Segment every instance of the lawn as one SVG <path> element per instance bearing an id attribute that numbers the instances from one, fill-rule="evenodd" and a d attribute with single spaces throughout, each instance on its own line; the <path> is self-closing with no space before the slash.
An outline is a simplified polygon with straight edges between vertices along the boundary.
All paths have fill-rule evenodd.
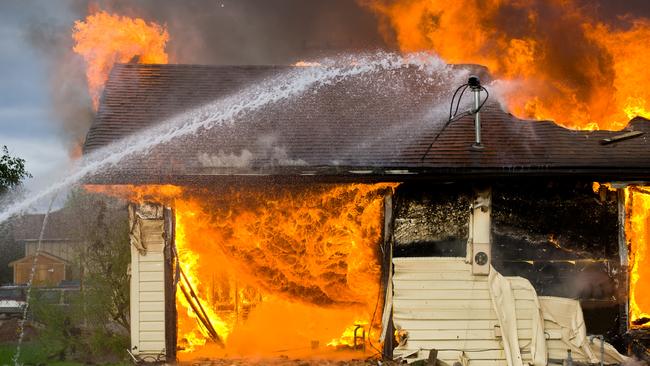
<path id="1" fill-rule="evenodd" d="M 41 351 L 38 345 L 30 343 L 25 343 L 22 347 L 20 363 L 24 365 L 42 365 L 40 364 L 63 366 L 82 365 L 82 363 L 68 362 L 56 362 L 48 361 L 45 355 Z M 16 351 L 16 344 L 0 344 L 0 365 L 4 366 L 7 365 L 13 365 L 12 360 Z"/>
<path id="2" fill-rule="evenodd" d="M 40 346 L 34 343 L 27 343 L 23 345 L 21 354 L 20 363 L 26 366 L 30 365 L 67 366 L 74 366 L 85 365 L 84 363 L 72 362 L 70 361 L 56 362 L 47 359 L 47 355 L 43 354 Z M 10 365 L 13 366 L 12 360 L 16 350 L 16 344 L 0 344 L 0 366 Z M 126 363 L 120 364 L 109 364 L 115 366 L 130 365 Z"/>

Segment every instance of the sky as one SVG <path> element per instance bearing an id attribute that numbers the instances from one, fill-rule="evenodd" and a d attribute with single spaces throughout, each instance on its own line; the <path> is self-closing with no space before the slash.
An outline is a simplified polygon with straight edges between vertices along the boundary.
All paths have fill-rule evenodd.
<path id="1" fill-rule="evenodd" d="M 69 22 L 71 14 L 59 7 L 47 6 L 47 1 L 33 2 L 27 7 L 17 2 L 4 2 L 0 3 L 0 74 L 0 145 L 7 145 L 11 155 L 20 157 L 26 160 L 26 168 L 36 178 L 26 181 L 28 188 L 39 188 L 38 178 L 51 175 L 56 176 L 59 171 L 66 168 L 69 162 L 67 148 L 54 118 L 48 78 L 48 62 L 29 41 L 27 25 L 32 23 L 37 16 L 42 16 L 44 9 L 48 10 L 46 14 L 50 21 L 57 23 Z"/>
<path id="2" fill-rule="evenodd" d="M 0 5 L 0 139 L 0 146 L 7 145 L 11 155 L 26 159 L 26 168 L 34 176 L 24 183 L 28 191 L 43 188 L 64 174 L 71 164 L 70 151 L 83 140 L 93 118 L 93 114 L 85 82 L 83 59 L 72 52 L 72 29 L 75 20 L 83 19 L 91 11 L 98 9 L 122 15 L 139 17 L 164 25 L 172 36 L 167 47 L 171 63 L 216 64 L 290 64 L 302 59 L 311 59 L 352 50 L 384 48 L 385 44 L 377 29 L 376 20 L 372 14 L 360 8 L 354 0 L 220 0 L 216 1 L 184 0 L 181 5 L 172 0 L 1 0 Z"/>

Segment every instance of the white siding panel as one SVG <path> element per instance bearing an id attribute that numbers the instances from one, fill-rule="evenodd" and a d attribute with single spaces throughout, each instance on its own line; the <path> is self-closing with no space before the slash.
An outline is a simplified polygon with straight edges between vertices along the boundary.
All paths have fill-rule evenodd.
<path id="1" fill-rule="evenodd" d="M 471 272 L 471 265 L 466 263 L 464 258 L 439 258 L 394 258 L 394 277 L 393 317 L 396 327 L 408 331 L 408 340 L 406 344 L 397 348 L 395 354 L 407 354 L 418 350 L 417 359 L 427 358 L 429 349 L 438 349 L 438 359 L 451 364 L 459 360 L 460 350 L 464 351 L 470 362 L 470 366 L 507 366 L 498 319 L 492 304 L 486 276 L 474 276 Z M 537 309 L 535 302 L 536 294 L 523 283 L 516 283 L 513 287 L 517 312 L 519 341 L 524 362 L 531 362 L 530 341 L 532 334 L 532 315 Z"/>
<path id="2" fill-rule="evenodd" d="M 144 321 L 140 321 L 140 329 L 141 331 L 154 332 L 164 332 L 165 327 L 164 326 L 164 322 L 156 321 L 152 321 L 148 322 Z"/>
<path id="3" fill-rule="evenodd" d="M 395 296 L 394 303 L 395 308 L 421 309 L 425 310 L 439 309 L 450 310 L 454 309 L 473 310 L 477 309 L 488 310 L 493 308 L 490 302 L 486 300 L 472 301 L 440 299 L 417 300 L 401 299 Z"/>
<path id="4" fill-rule="evenodd" d="M 393 278 L 398 281 L 403 280 L 420 281 L 424 280 L 425 281 L 434 279 L 448 281 L 460 281 L 479 282 L 483 282 L 487 283 L 487 276 L 482 276 L 480 277 L 474 276 L 469 272 L 439 272 L 434 275 L 432 273 L 422 272 L 397 272 L 397 270 Z"/>
<path id="5" fill-rule="evenodd" d="M 141 282 L 158 282 L 162 280 L 164 280 L 164 273 L 150 272 L 140 272 L 140 276 L 139 277 Z"/>
<path id="6" fill-rule="evenodd" d="M 505 358 L 505 352 L 500 349 L 482 349 L 474 351 L 466 351 L 465 353 L 470 359 L 475 360 L 486 360 L 501 359 Z M 444 351 L 438 350 L 438 359 L 456 360 L 460 357 L 460 352 L 454 350 Z M 429 350 L 421 350 L 420 355 L 427 359 L 429 355 Z M 412 351 L 416 351 L 415 349 Z"/>
<path id="7" fill-rule="evenodd" d="M 155 302 L 142 302 L 141 300 L 139 308 L 142 317 L 142 314 L 150 312 L 164 312 L 164 303 L 161 304 L 161 303 L 157 301 Z M 163 321 L 164 323 L 164 318 Z"/>
<path id="8" fill-rule="evenodd" d="M 148 252 L 145 256 L 141 256 L 139 260 L 140 263 L 152 262 L 159 263 L 163 263 L 164 261 L 164 256 L 162 252 Z"/>
<path id="9" fill-rule="evenodd" d="M 141 282 L 139 286 L 140 286 L 140 291 L 149 291 L 164 292 L 164 281 L 158 281 L 154 282 Z"/>
<path id="10" fill-rule="evenodd" d="M 140 261 L 140 271 L 141 273 L 146 272 L 154 272 L 158 274 L 160 274 L 162 270 L 163 272 L 164 270 L 164 262 L 160 261 L 161 262 L 148 262 Z"/>
<path id="11" fill-rule="evenodd" d="M 158 304 L 162 302 L 164 302 L 164 293 L 162 294 L 159 292 L 150 292 L 152 291 L 142 292 L 141 290 L 140 295 L 140 300 L 141 304 L 146 304 L 148 305 L 144 308 L 140 307 L 146 311 L 154 308 L 154 304 Z"/>
<path id="12" fill-rule="evenodd" d="M 472 350 L 497 349 L 502 349 L 503 347 L 501 339 L 483 340 L 476 340 L 454 339 L 452 340 L 440 340 L 436 341 L 434 346 L 430 341 L 409 341 L 407 346 L 403 349 L 418 349 L 427 350 L 431 349 L 446 350 L 455 350 L 459 349 Z M 528 349 L 530 345 L 530 340 L 519 340 L 519 344 L 522 349 Z"/>
<path id="13" fill-rule="evenodd" d="M 395 309 L 394 314 L 395 318 L 409 320 L 413 319 L 414 320 L 459 319 L 476 320 L 484 320 L 497 319 L 496 314 L 493 309 L 484 310 L 478 309 L 474 309 L 470 312 L 460 309 L 437 309 L 434 311 L 429 311 L 418 309 Z M 524 319 L 528 320 L 532 319 L 532 309 L 526 309 L 517 311 L 517 320 Z"/>
<path id="14" fill-rule="evenodd" d="M 438 280 L 395 280 L 392 282 L 402 290 L 471 290 L 478 286 L 474 283 L 483 281 L 460 281 Z"/>
<path id="15" fill-rule="evenodd" d="M 132 320 L 137 323 L 132 329 L 132 345 L 137 347 L 133 351 L 140 355 L 152 355 L 157 356 L 165 351 L 165 307 L 164 284 L 164 257 L 163 220 L 143 220 L 141 225 L 142 235 L 142 243 L 147 250 L 146 255 L 141 255 L 136 251 L 132 251 L 132 297 L 132 312 L 138 312 Z"/>
<path id="16" fill-rule="evenodd" d="M 450 300 L 490 300 L 490 294 L 488 289 L 484 288 L 463 290 L 431 289 L 426 290 L 418 289 L 404 289 L 400 288 L 395 290 L 394 295 L 404 299 L 428 299 L 432 298 Z M 534 300 L 534 296 L 530 291 L 522 290 L 513 290 L 516 299 L 527 300 Z"/>
<path id="17" fill-rule="evenodd" d="M 422 329 L 454 330 L 459 329 L 484 330 L 490 330 L 499 326 L 498 321 L 490 320 L 449 320 L 445 319 L 439 320 L 400 320 L 400 326 L 404 328 L 413 330 Z M 532 321 L 528 319 L 518 321 L 518 327 L 521 329 L 532 329 Z"/>
<path id="18" fill-rule="evenodd" d="M 144 341 L 140 342 L 140 354 L 158 355 L 164 352 L 165 350 L 165 342 L 163 341 Z M 146 352 L 142 351 L 144 350 L 148 350 Z"/>
<path id="19" fill-rule="evenodd" d="M 165 314 L 164 311 L 151 311 L 149 308 L 148 310 L 142 313 L 140 317 L 140 322 L 154 322 L 152 321 L 160 322 L 164 322 L 165 318 Z"/>
<path id="20" fill-rule="evenodd" d="M 145 331 L 141 329 L 140 332 L 140 337 L 141 341 L 145 341 L 158 342 L 162 339 L 162 343 L 164 344 L 164 332 L 162 331 Z"/>
<path id="21" fill-rule="evenodd" d="M 409 330 L 409 340 L 439 340 L 456 339 L 479 340 L 492 340 L 501 338 L 494 329 L 482 330 L 463 329 L 445 330 L 432 329 L 430 330 Z M 518 331 L 519 339 L 530 339 L 532 334 L 531 329 L 519 329 Z"/>

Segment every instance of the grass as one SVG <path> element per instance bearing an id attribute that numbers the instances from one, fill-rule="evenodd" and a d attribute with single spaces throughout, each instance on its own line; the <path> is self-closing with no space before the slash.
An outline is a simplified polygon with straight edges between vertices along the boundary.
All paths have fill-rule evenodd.
<path id="1" fill-rule="evenodd" d="M 83 365 L 82 363 L 70 362 L 54 362 L 47 360 L 47 356 L 41 352 L 41 348 L 37 345 L 32 343 L 26 343 L 22 345 L 20 363 L 26 365 L 37 365 L 41 364 L 61 366 L 72 366 Z M 0 344 L 0 365 L 13 365 L 12 360 L 16 351 L 16 344 Z"/>
<path id="2" fill-rule="evenodd" d="M 56 361 L 48 360 L 46 354 L 43 354 L 42 349 L 37 343 L 25 343 L 22 347 L 20 361 L 20 363 L 26 366 L 29 365 L 65 366 L 75 366 L 86 365 L 83 363 L 68 361 Z M 16 351 L 16 344 L 0 344 L 0 366 L 10 365 L 13 366 L 12 360 Z M 106 364 L 108 365 L 117 366 L 130 365 L 126 363 L 121 363 L 117 364 Z"/>

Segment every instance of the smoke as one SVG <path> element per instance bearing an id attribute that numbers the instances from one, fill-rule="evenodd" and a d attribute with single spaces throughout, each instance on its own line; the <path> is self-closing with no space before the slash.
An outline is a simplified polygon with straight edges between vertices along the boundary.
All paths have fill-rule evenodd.
<path id="1" fill-rule="evenodd" d="M 182 2 L 151 0 L 138 1 L 136 8 L 130 0 L 98 1 L 99 7 L 131 16 L 138 16 L 166 25 L 170 34 L 169 50 L 172 62 L 208 64 L 291 64 L 302 59 L 311 59 L 346 52 L 383 48 L 385 44 L 377 31 L 377 24 L 373 15 L 360 7 L 352 0 L 323 0 L 315 1 L 293 0 L 233 0 L 211 1 L 191 0 Z"/>
<path id="2" fill-rule="evenodd" d="M 25 36 L 27 40 L 37 51 L 37 55 L 45 60 L 49 78 L 47 86 L 50 92 L 53 119 L 60 127 L 60 134 L 68 149 L 71 157 L 78 157 L 81 152 L 80 148 L 82 144 L 93 117 L 91 102 L 85 80 L 83 60 L 72 53 L 72 40 L 70 36 L 70 26 L 52 18 L 47 18 L 42 20 L 35 20 L 27 25 Z"/>
<path id="3" fill-rule="evenodd" d="M 60 125 L 62 137 L 69 147 L 72 156 L 77 156 L 94 117 L 85 75 L 85 66 L 81 57 L 73 53 L 72 28 L 74 22 L 100 10 L 141 19 L 163 25 L 171 36 L 167 49 L 171 63 L 202 64 L 291 64 L 301 60 L 310 60 L 337 54 L 386 48 L 384 40 L 377 31 L 377 22 L 373 14 L 360 7 L 352 0 L 321 0 L 315 1 L 293 0 L 228 0 L 218 1 L 186 0 L 181 3 L 171 0 L 144 0 L 136 3 L 124 0 L 70 0 L 63 5 L 37 2 L 31 4 L 35 9 L 34 20 L 26 28 L 26 38 L 47 62 L 54 120 Z M 54 11 L 67 13 L 64 20 L 43 16 Z"/>

